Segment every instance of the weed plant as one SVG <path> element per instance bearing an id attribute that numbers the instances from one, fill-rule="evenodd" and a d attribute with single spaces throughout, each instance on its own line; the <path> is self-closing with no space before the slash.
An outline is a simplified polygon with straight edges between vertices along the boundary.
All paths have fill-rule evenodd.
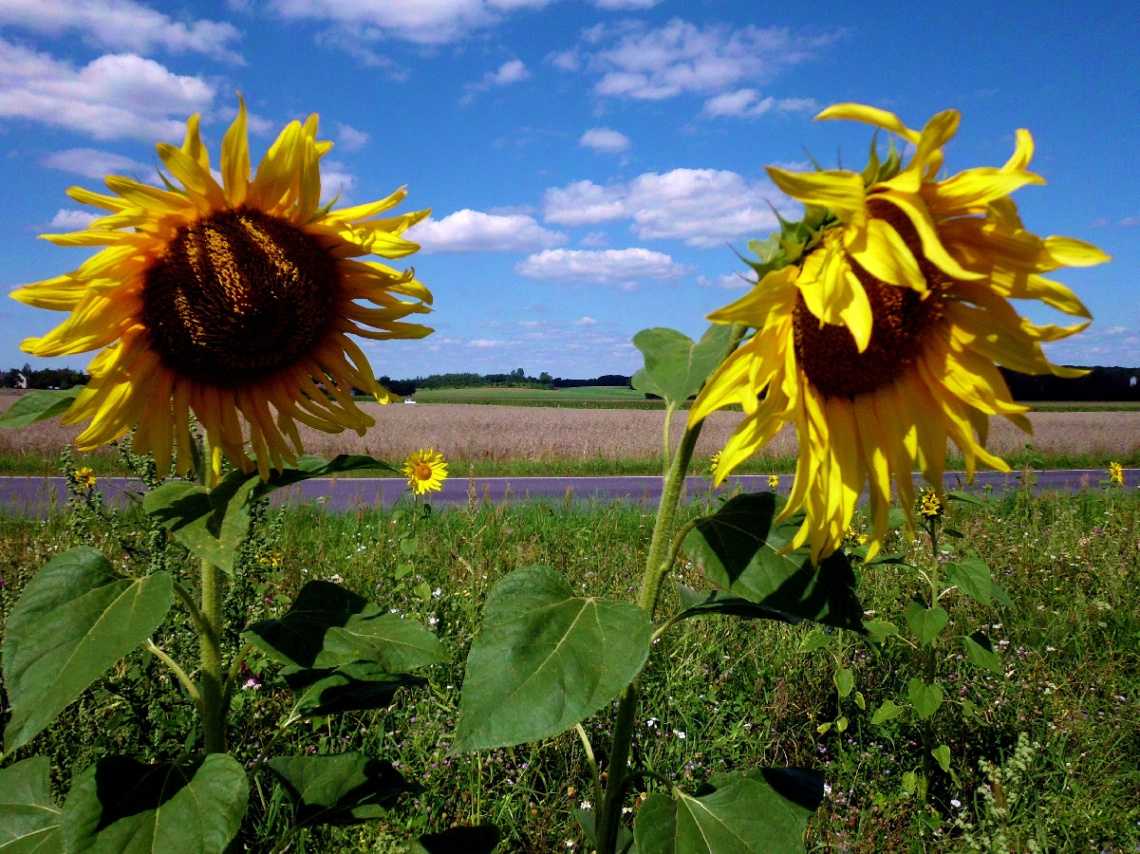
<path id="1" fill-rule="evenodd" d="M 643 723 L 633 745 L 639 761 L 696 786 L 718 771 L 772 764 L 822 769 L 831 785 L 809 829 L 807 850 L 845 852 L 1135 851 L 1140 840 L 1140 561 L 1140 502 L 1134 490 L 1108 489 L 1071 496 L 1012 494 L 983 508 L 957 507 L 952 523 L 987 559 L 1015 606 L 985 608 L 952 592 L 952 621 L 986 625 L 1007 675 L 990 675 L 951 653 L 938 670 L 947 696 L 972 698 L 976 713 L 943 712 L 938 735 L 951 749 L 956 779 L 936 775 L 925 805 L 902 787 L 901 776 L 922 764 L 917 729 L 896 720 L 873 726 L 870 710 L 905 692 L 906 677 L 919 668 L 918 653 L 901 644 L 874 645 L 848 637 L 845 660 L 867 709 L 837 700 L 830 657 L 799 652 L 809 627 L 716 618 L 689 621 L 660 640 L 645 674 L 646 690 L 666 699 L 663 712 Z M 368 508 L 338 516 L 309 505 L 261 518 L 243 560 L 245 581 L 225 603 L 236 625 L 280 614 L 304 583 L 318 575 L 431 625 L 452 657 L 429 671 L 430 689 L 400 692 L 388 710 L 308 720 L 277 742 L 280 751 L 322 753 L 353 749 L 390 759 L 424 788 L 380 822 L 356 828 L 323 828 L 296 840 L 296 852 L 400 852 L 406 839 L 461 823 L 493 822 L 506 832 L 504 850 L 537 854 L 584 850 L 585 842 L 568 811 L 589 802 L 591 783 L 581 744 L 572 732 L 537 744 L 448 758 L 463 668 L 488 590 L 510 570 L 534 564 L 547 564 L 595 595 L 627 597 L 645 561 L 643 551 L 654 508 L 635 503 L 494 505 L 473 499 L 468 507 L 430 515 L 417 525 L 415 558 L 407 559 L 403 516 Z M 155 658 L 135 652 L 17 756 L 48 753 L 58 793 L 67 790 L 71 777 L 102 755 L 130 751 L 152 761 L 182 754 L 193 709 Z M 100 514 L 93 493 L 81 507 L 40 520 L 0 517 L 0 615 L 6 615 L 33 571 L 70 546 L 89 541 L 117 559 L 183 561 L 177 547 L 123 536 L 122 530 L 147 531 L 142 515 L 121 530 Z M 240 734 L 261 731 L 288 712 L 290 696 L 274 682 L 275 666 L 250 656 L 232 720 L 235 756 L 249 765 L 265 746 Z M 268 776 L 260 774 L 236 850 L 268 852 L 289 821 L 284 795 Z M 873 617 L 898 622 L 916 586 L 912 571 L 885 563 L 861 571 L 860 597 Z M 917 565 L 930 560 L 929 541 L 895 533 L 887 548 Z M 584 724 L 603 736 L 612 722 L 604 712 Z M 160 646 L 191 634 L 169 623 Z M 694 514 L 716 500 L 708 495 L 685 509 Z M 689 566 L 685 582 L 701 588 L 703 581 Z M 846 716 L 845 732 L 821 725 Z"/>

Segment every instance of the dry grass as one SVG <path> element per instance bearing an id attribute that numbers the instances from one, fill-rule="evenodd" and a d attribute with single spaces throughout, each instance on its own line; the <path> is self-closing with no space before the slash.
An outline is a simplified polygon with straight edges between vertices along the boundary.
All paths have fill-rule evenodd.
<path id="1" fill-rule="evenodd" d="M 369 453 L 384 459 L 399 459 L 418 447 L 433 447 L 455 462 L 526 460 L 646 459 L 659 455 L 664 412 L 643 410 L 515 407 L 483 405 L 389 405 L 365 404 L 361 407 L 375 416 L 378 422 L 363 438 L 349 431 L 335 436 L 301 428 L 306 451 L 326 458 L 341 453 Z M 1089 454 L 1121 459 L 1140 450 L 1140 411 L 1122 412 L 1050 412 L 1030 414 L 1035 433 L 1031 439 L 1003 419 L 992 419 L 988 448 L 995 453 L 1007 456 L 1023 449 L 1028 440 L 1042 454 Z M 79 427 L 61 427 L 55 420 L 16 430 L 0 430 L 0 452 L 54 454 L 78 435 Z M 737 412 L 717 412 L 708 418 L 697 447 L 696 455 L 708 457 L 721 447 L 743 416 Z M 795 455 L 797 446 L 793 430 L 785 428 L 765 451 L 776 457 Z M 684 427 L 684 414 L 678 414 L 673 425 L 674 441 L 679 440 Z M 12 394 L 0 394 L 0 412 L 16 400 Z"/>

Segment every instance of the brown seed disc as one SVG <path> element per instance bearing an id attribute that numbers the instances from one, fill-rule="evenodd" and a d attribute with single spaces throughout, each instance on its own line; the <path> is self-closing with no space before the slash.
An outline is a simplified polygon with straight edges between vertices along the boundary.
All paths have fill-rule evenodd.
<path id="1" fill-rule="evenodd" d="M 820 323 L 799 295 L 793 317 L 796 359 L 808 378 L 824 396 L 853 396 L 873 391 L 892 382 L 912 366 L 922 351 L 931 330 L 941 319 L 945 304 L 945 293 L 952 280 L 924 258 L 920 239 L 910 219 L 891 203 L 872 199 L 867 203 L 871 215 L 886 221 L 895 228 L 914 255 L 931 291 L 925 299 L 910 288 L 894 286 L 877 279 L 848 256 L 851 267 L 867 294 L 873 317 L 872 333 L 866 350 L 860 353 L 850 332 L 844 326 Z"/>
<path id="2" fill-rule="evenodd" d="M 212 386 L 235 387 L 271 375 L 311 351 L 327 332 L 336 301 L 338 277 L 335 261 L 317 239 L 288 222 L 256 210 L 241 208 L 217 212 L 182 228 L 145 274 L 142 320 L 164 365 L 174 372 Z"/>

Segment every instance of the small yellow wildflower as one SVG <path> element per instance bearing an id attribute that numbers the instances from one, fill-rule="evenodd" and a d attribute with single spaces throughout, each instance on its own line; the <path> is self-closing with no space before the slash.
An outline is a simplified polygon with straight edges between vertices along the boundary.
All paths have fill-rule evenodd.
<path id="1" fill-rule="evenodd" d="M 427 492 L 441 490 L 443 481 L 448 477 L 448 466 L 442 455 L 431 448 L 416 451 L 409 455 L 404 464 L 403 471 L 414 494 L 418 496 Z"/>
<path id="2" fill-rule="evenodd" d="M 715 474 L 720 461 L 720 452 L 717 452 L 711 457 L 709 465 L 709 472 Z"/>
<path id="3" fill-rule="evenodd" d="M 85 489 L 93 489 L 96 484 L 96 478 L 91 467 L 81 467 L 73 472 L 74 479 L 79 487 Z"/>
<path id="4" fill-rule="evenodd" d="M 778 489 L 780 484 L 779 476 L 772 474 L 768 475 L 768 484 L 770 489 L 774 491 Z"/>
<path id="5" fill-rule="evenodd" d="M 277 552 L 270 552 L 261 555 L 259 558 L 259 563 L 263 566 L 274 568 L 279 568 L 281 565 L 281 554 Z"/>
<path id="6" fill-rule="evenodd" d="M 924 517 L 928 519 L 935 519 L 940 518 L 943 512 L 943 503 L 934 490 L 927 486 L 922 492 L 919 503 L 919 513 Z"/>
<path id="7" fill-rule="evenodd" d="M 1109 484 L 1119 486 L 1123 486 L 1124 480 L 1123 469 L 1121 464 L 1114 461 L 1109 464 L 1108 472 L 1109 478 Z"/>

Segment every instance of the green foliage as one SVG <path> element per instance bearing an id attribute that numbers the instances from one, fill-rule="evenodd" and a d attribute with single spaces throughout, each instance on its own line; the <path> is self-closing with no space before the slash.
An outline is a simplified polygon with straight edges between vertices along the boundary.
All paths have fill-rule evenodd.
<path id="1" fill-rule="evenodd" d="M 668 406 L 677 407 L 696 394 L 724 357 L 731 339 L 731 326 L 712 324 L 697 343 L 682 333 L 668 328 L 655 328 L 643 330 L 634 336 L 633 343 L 643 353 L 645 366 L 636 372 L 631 381 L 634 389 L 663 398 Z"/>
<path id="2" fill-rule="evenodd" d="M 677 589 L 683 608 L 673 619 L 678 621 L 700 616 L 723 615 L 747 619 L 765 619 L 792 624 L 801 623 L 802 619 L 757 604 L 745 599 L 727 594 L 721 590 L 700 592 L 683 584 L 677 584 Z"/>
<path id="3" fill-rule="evenodd" d="M 453 752 L 518 744 L 558 734 L 614 700 L 641 670 L 649 654 L 651 627 L 649 614 L 634 604 L 576 595 L 562 577 L 547 567 L 528 567 L 514 571 L 495 586 L 487 600 L 482 628 L 471 646 L 460 703 L 460 715 Z"/>
<path id="4" fill-rule="evenodd" d="M 710 781 L 711 792 L 693 797 L 675 788 L 672 797 L 661 794 L 650 795 L 637 814 L 634 831 L 638 854 L 788 854 L 805 851 L 803 838 L 809 818 L 823 799 L 823 778 L 818 774 L 780 769 L 718 775 Z"/>
<path id="5" fill-rule="evenodd" d="M 82 390 L 81 386 L 64 390 L 40 390 L 23 395 L 0 415 L 0 427 L 15 428 L 24 427 L 40 421 L 58 417 L 68 410 Z"/>
<path id="6" fill-rule="evenodd" d="M 136 579 L 116 572 L 99 551 L 81 546 L 54 558 L 30 581 L 6 622 L 3 645 L 3 672 L 13 714 L 4 731 L 6 752 L 27 743 L 107 670 L 154 633 L 173 603 L 172 577 L 162 572 Z"/>
<path id="7" fill-rule="evenodd" d="M 0 770 L 0 852 L 8 854 L 55 854 L 62 851 L 62 841 L 59 834 L 63 813 L 55 804 L 51 796 L 48 758 L 43 756 L 35 756 Z"/>
<path id="8" fill-rule="evenodd" d="M 67 854 L 182 854 L 210 854 L 222 851 L 237 832 L 246 810 L 249 790 L 244 770 L 231 756 L 216 754 L 193 760 L 149 765 L 124 757 L 110 757 L 99 761 L 78 778 L 68 795 L 64 808 L 62 835 Z"/>
<path id="9" fill-rule="evenodd" d="M 770 492 L 736 495 L 709 517 L 700 520 L 684 539 L 686 551 L 711 581 L 738 597 L 791 616 L 862 632 L 863 610 L 855 594 L 855 577 L 847 557 L 838 551 L 814 567 L 806 547 L 783 554 L 803 520 L 799 514 L 783 522 L 774 521 L 785 500 Z"/>
<path id="10" fill-rule="evenodd" d="M 908 626 L 921 645 L 928 646 L 933 645 L 937 637 L 949 621 L 949 613 L 939 605 L 929 609 L 920 602 L 912 600 L 907 606 L 905 613 Z"/>
<path id="11" fill-rule="evenodd" d="M 418 787 L 408 783 L 392 765 L 354 752 L 336 755 L 279 757 L 269 760 L 268 768 L 281 779 L 295 807 L 294 827 L 302 827 L 315 824 L 352 825 L 384 816 L 386 808 L 392 806 L 402 794 L 417 791 Z"/>

